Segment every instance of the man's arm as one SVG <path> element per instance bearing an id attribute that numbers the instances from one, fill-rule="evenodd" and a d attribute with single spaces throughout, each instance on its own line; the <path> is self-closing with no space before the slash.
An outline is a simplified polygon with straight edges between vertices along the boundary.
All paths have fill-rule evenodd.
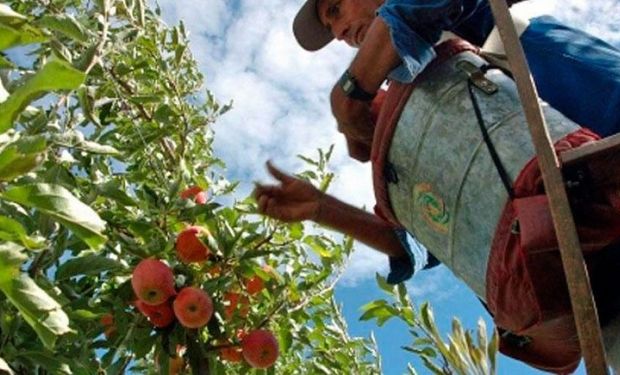
<path id="1" fill-rule="evenodd" d="M 305 220 L 311 220 L 350 236 L 359 241 L 389 256 L 398 258 L 406 256 L 406 252 L 396 235 L 392 226 L 377 216 L 343 202 L 318 190 L 309 183 L 284 173 L 269 163 L 267 167 L 269 171 L 281 184 L 275 185 L 264 185 L 258 184 L 254 193 L 258 203 L 259 212 L 276 219 L 288 222 L 295 222 Z"/>
<path id="2" fill-rule="evenodd" d="M 378 90 L 390 71 L 400 64 L 400 59 L 392 44 L 389 29 L 380 17 L 376 17 L 371 25 L 361 46 L 349 69 L 350 73 L 355 77 L 360 88 L 373 94 Z M 350 156 L 361 161 L 369 160 L 374 128 L 374 124 L 370 115 L 370 103 L 347 98 L 339 85 L 335 85 L 331 93 L 331 105 L 333 114 L 338 123 L 338 128 L 346 137 Z"/>

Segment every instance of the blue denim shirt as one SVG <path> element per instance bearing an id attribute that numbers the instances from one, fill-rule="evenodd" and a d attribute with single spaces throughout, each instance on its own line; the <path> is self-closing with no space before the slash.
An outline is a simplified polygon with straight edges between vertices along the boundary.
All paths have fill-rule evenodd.
<path id="1" fill-rule="evenodd" d="M 493 28 L 494 23 L 489 4 L 486 0 L 386 0 L 377 13 L 382 18 L 389 28 L 393 44 L 403 63 L 391 72 L 389 78 L 404 83 L 412 82 L 415 78 L 435 56 L 432 46 L 440 39 L 442 31 L 450 31 L 464 39 L 476 45 L 481 45 Z"/>

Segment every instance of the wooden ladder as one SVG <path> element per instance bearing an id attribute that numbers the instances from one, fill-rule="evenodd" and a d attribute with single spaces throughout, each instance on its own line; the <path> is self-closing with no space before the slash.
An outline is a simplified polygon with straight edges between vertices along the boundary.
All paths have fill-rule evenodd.
<path id="1" fill-rule="evenodd" d="M 620 161 L 620 136 L 616 135 L 563 153 L 560 162 L 554 150 L 539 103 L 537 94 L 522 47 L 509 11 L 506 0 L 489 0 L 492 10 L 516 84 L 538 159 L 560 249 L 562 263 L 564 268 L 581 349 L 588 374 L 597 375 L 607 375 L 608 371 L 602 337 L 589 279 L 575 225 L 564 184 L 561 167 L 582 163 L 591 163 L 607 158 L 614 158 Z M 594 178 L 604 183 L 609 178 L 620 180 L 620 176 L 611 176 L 600 170 Z"/>

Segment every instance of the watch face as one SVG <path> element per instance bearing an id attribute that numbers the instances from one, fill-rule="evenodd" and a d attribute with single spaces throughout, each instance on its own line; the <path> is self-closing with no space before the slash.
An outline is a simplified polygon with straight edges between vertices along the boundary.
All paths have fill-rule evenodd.
<path id="1" fill-rule="evenodd" d="M 347 77 L 347 79 L 342 82 L 341 86 L 343 90 L 346 94 L 348 94 L 354 90 L 355 86 L 354 82 L 351 79 Z"/>
<path id="2" fill-rule="evenodd" d="M 375 95 L 367 92 L 357 86 L 357 83 L 355 79 L 347 69 L 341 77 L 338 83 L 341 88 L 346 96 L 352 99 L 366 101 L 372 100 Z"/>
<path id="3" fill-rule="evenodd" d="M 340 85 L 346 95 L 350 94 L 355 88 L 355 83 L 348 71 L 346 72 L 345 72 L 341 78 L 340 83 Z"/>

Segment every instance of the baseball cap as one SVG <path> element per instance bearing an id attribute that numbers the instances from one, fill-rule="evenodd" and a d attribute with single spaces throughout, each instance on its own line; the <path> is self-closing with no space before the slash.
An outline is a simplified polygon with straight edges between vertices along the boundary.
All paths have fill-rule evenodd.
<path id="1" fill-rule="evenodd" d="M 293 32 L 296 39 L 301 47 L 309 51 L 316 51 L 322 48 L 333 40 L 334 37 L 329 29 L 321 23 L 317 11 L 317 4 L 319 0 L 308 0 L 302 5 L 293 22 Z"/>

